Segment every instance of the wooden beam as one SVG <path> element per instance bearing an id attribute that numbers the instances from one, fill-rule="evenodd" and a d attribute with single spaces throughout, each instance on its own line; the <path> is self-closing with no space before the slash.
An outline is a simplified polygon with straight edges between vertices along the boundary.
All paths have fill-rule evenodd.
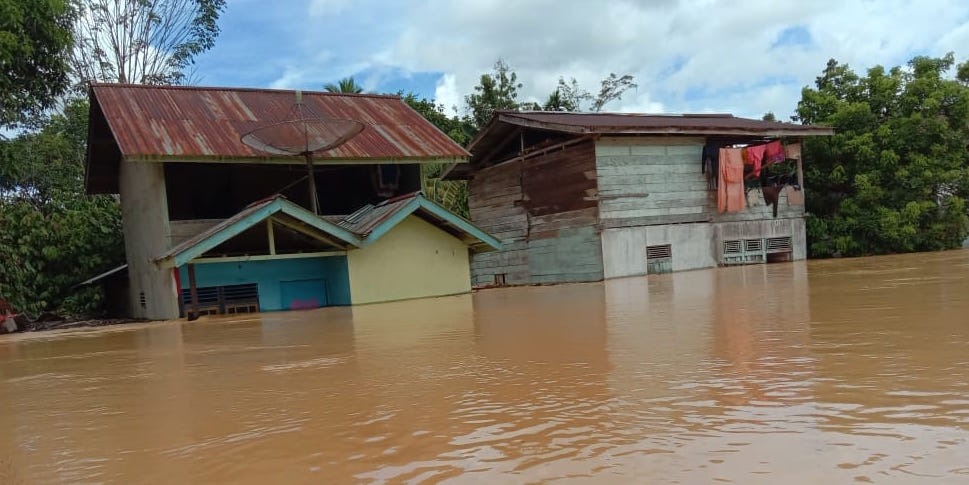
<path id="1" fill-rule="evenodd" d="M 295 259 L 342 256 L 346 256 L 348 251 L 322 251 L 318 252 L 296 253 L 290 253 L 270 255 L 255 255 L 233 256 L 213 257 L 199 258 L 192 261 L 193 264 L 207 264 L 233 262 Z"/>
<path id="2" fill-rule="evenodd" d="M 267 234 L 269 250 L 270 255 L 275 255 L 276 251 L 274 233 L 273 219 L 271 217 L 267 219 Z"/>
<path id="3" fill-rule="evenodd" d="M 280 218 L 272 218 L 275 222 L 283 226 L 317 240 L 338 248 L 345 248 L 346 243 L 342 244 L 334 240 L 321 235 L 317 232 L 308 229 L 299 225 Z"/>
<path id="4" fill-rule="evenodd" d="M 803 192 L 805 187 L 804 182 L 803 170 L 802 161 L 803 156 L 799 156 L 796 161 L 797 167 L 797 172 L 798 182 Z M 801 149 L 803 154 L 803 143 Z"/>
<path id="5" fill-rule="evenodd" d="M 478 163 L 478 165 L 485 165 L 493 159 L 499 152 L 507 147 L 510 143 L 517 138 L 514 136 L 507 136 L 483 157 Z M 518 138 L 522 138 L 524 129 L 519 126 L 518 130 Z"/>
<path id="6" fill-rule="evenodd" d="M 191 321 L 198 318 L 199 306 L 199 299 L 197 289 L 196 277 L 194 264 L 187 264 L 187 270 L 189 279 L 189 283 L 191 303 L 191 310 L 186 312 L 187 318 Z"/>

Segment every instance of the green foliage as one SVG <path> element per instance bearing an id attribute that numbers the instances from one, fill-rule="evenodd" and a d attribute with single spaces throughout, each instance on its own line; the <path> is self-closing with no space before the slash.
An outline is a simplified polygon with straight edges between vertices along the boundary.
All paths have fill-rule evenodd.
<path id="1" fill-rule="evenodd" d="M 622 94 L 629 89 L 634 89 L 639 86 L 633 80 L 633 76 L 629 75 L 618 76 L 611 72 L 609 76 L 601 81 L 600 91 L 595 97 L 592 102 L 591 112 L 599 112 L 608 103 L 617 99 L 621 99 Z"/>
<path id="2" fill-rule="evenodd" d="M 75 44 L 70 57 L 71 67 L 80 87 L 87 81 L 151 84 L 178 84 L 186 81 L 186 71 L 193 63 L 196 56 L 212 48 L 220 31 L 217 21 L 225 6 L 225 0 L 74 0 L 78 13 L 74 27 Z"/>
<path id="3" fill-rule="evenodd" d="M 872 68 L 861 78 L 847 66 L 831 60 L 816 81 L 816 88 L 803 88 L 795 119 L 810 124 L 828 124 L 836 129 L 835 136 L 806 140 L 804 150 L 805 160 L 804 169 L 810 195 L 807 199 L 809 218 L 807 228 L 812 256 L 859 255 L 934 250 L 958 247 L 969 232 L 965 200 L 969 191 L 969 87 L 948 76 L 954 65 L 954 56 L 950 54 L 941 58 L 915 57 L 906 68 L 896 67 L 886 72 L 880 65 Z M 960 78 L 966 68 L 964 63 L 957 71 Z"/>
<path id="4" fill-rule="evenodd" d="M 429 199 L 439 203 L 453 212 L 467 218 L 469 217 L 467 184 L 463 181 L 447 181 L 441 180 L 441 175 L 448 168 L 448 164 L 424 164 L 421 169 L 422 190 Z M 457 143 L 464 145 L 470 141 L 473 131 L 473 127 L 468 119 L 462 119 L 455 116 L 449 117 L 445 114 L 443 105 L 436 104 L 432 101 L 418 97 L 413 93 L 407 93 L 399 92 L 398 95 L 411 107 Z"/>
<path id="5" fill-rule="evenodd" d="M 574 77 L 568 82 L 562 77 L 560 77 L 556 89 L 549 96 L 542 108 L 547 111 L 560 111 L 573 112 L 581 110 L 582 103 L 593 99 L 592 95 L 581 88 Z"/>
<path id="6" fill-rule="evenodd" d="M 87 100 L 72 100 L 67 103 L 63 113 L 47 119 L 38 131 L 0 142 L 0 293 L 19 310 L 36 314 L 42 311 L 60 311 L 75 315 L 98 313 L 104 299 L 97 289 L 75 290 L 73 286 L 86 278 L 120 264 L 124 261 L 120 208 L 117 199 L 109 196 L 87 197 L 83 190 L 83 166 L 87 125 Z"/>
<path id="7" fill-rule="evenodd" d="M 481 129 L 490 121 L 495 111 L 504 110 L 516 110 L 520 108 L 520 104 L 518 100 L 518 92 L 523 86 L 517 79 L 517 74 L 500 58 L 495 64 L 492 74 L 483 74 L 480 78 L 480 84 L 474 87 L 475 92 L 464 97 L 470 114 L 470 121 L 476 129 Z"/>
<path id="8" fill-rule="evenodd" d="M 364 92 L 364 88 L 358 84 L 356 82 L 352 76 L 350 77 L 340 79 L 337 84 L 331 83 L 324 84 L 324 91 L 332 93 L 337 93 L 360 94 Z"/>
<path id="9" fill-rule="evenodd" d="M 67 87 L 67 67 L 65 56 L 72 44 L 71 26 L 74 16 L 68 0 L 0 0 L 0 127 L 30 120 L 52 106 L 57 96 Z"/>

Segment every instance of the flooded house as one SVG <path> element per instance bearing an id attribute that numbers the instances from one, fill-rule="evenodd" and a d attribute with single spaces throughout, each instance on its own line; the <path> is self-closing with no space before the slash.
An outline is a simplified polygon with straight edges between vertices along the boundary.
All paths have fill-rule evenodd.
<path id="1" fill-rule="evenodd" d="M 663 115 L 500 111 L 469 145 L 470 163 L 453 165 L 445 177 L 468 180 L 471 221 L 501 241 L 501 251 L 474 255 L 472 265 L 473 283 L 478 286 L 491 286 L 575 282 L 731 265 L 801 260 L 806 257 L 803 172 L 799 144 L 803 137 L 833 135 L 831 128 L 740 118 L 725 114 Z"/>
<path id="2" fill-rule="evenodd" d="M 281 310 L 367 303 L 470 292 L 469 253 L 498 249 L 499 242 L 479 228 L 421 195 L 421 164 L 465 162 L 470 154 L 395 96 L 284 91 L 280 90 L 95 84 L 91 88 L 85 189 L 91 194 L 118 194 L 121 202 L 127 266 L 100 275 L 104 279 L 125 279 L 123 308 L 133 317 L 168 320 L 183 315 Z"/>

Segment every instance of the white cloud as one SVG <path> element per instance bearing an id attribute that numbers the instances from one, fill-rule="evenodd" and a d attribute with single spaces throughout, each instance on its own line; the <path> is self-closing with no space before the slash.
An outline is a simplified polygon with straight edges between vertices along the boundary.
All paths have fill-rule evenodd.
<path id="1" fill-rule="evenodd" d="M 460 114 L 454 111 L 460 108 L 463 102 L 463 97 L 457 88 L 455 75 L 451 74 L 446 74 L 436 83 L 434 97 L 437 103 L 444 106 L 447 114 Z"/>
<path id="2" fill-rule="evenodd" d="M 293 28 L 304 29 L 306 42 L 292 48 L 308 50 L 288 57 L 313 60 L 305 63 L 290 63 L 273 85 L 304 80 L 333 79 L 365 70 L 376 73 L 366 83 L 376 83 L 383 68 L 395 72 L 443 72 L 434 90 L 437 101 L 448 107 L 458 105 L 500 56 L 514 68 L 523 84 L 522 100 L 543 100 L 554 88 L 559 76 L 575 77 L 586 90 L 597 92 L 599 81 L 610 73 L 633 74 L 639 87 L 606 107 L 615 111 L 727 112 L 756 117 L 769 110 L 784 120 L 794 111 L 801 87 L 812 84 L 829 58 L 836 58 L 859 71 L 876 64 L 897 65 L 918 54 L 941 55 L 953 49 L 962 61 L 969 55 L 969 7 L 964 0 L 811 1 L 747 0 L 742 2 L 709 0 L 612 0 L 604 3 L 585 0 L 534 0 L 514 2 L 494 0 L 426 0 L 422 2 L 388 3 L 375 0 L 311 0 L 304 24 Z M 774 46 L 783 30 L 793 28 L 811 38 L 807 44 Z M 367 34 L 364 40 L 345 40 L 346 33 L 332 31 L 340 27 Z M 343 56 L 314 59 L 321 45 Z"/>

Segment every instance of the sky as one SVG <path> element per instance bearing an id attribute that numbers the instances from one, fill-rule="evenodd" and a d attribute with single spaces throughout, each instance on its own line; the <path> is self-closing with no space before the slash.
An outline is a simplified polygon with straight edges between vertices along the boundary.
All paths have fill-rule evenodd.
<path id="1" fill-rule="evenodd" d="M 916 55 L 940 56 L 953 50 L 959 63 L 969 58 L 969 0 L 347 0 L 228 0 L 216 46 L 197 58 L 193 77 L 199 85 L 321 90 L 323 85 L 351 75 L 371 92 L 411 91 L 444 105 L 449 114 L 464 114 L 464 98 L 500 57 L 513 68 L 522 84 L 521 101 L 543 101 L 562 77 L 575 78 L 587 91 L 598 92 L 599 82 L 611 73 L 633 75 L 639 87 L 604 107 L 604 111 L 651 113 L 725 113 L 758 118 L 769 110 L 785 121 L 793 114 L 802 88 L 812 84 L 831 57 L 862 73 L 873 65 L 900 66 Z"/>

